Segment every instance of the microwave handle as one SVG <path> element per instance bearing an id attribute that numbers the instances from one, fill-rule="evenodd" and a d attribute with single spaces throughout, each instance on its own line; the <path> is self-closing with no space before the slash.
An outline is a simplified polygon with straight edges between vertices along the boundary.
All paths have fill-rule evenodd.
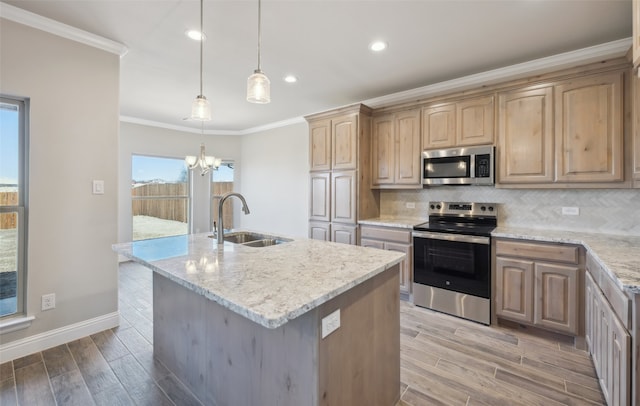
<path id="1" fill-rule="evenodd" d="M 456 234 L 443 233 L 421 232 L 413 231 L 413 237 L 422 238 L 441 240 L 457 242 L 473 243 L 477 244 L 488 245 L 490 244 L 490 238 L 481 236 L 475 236 Z"/>

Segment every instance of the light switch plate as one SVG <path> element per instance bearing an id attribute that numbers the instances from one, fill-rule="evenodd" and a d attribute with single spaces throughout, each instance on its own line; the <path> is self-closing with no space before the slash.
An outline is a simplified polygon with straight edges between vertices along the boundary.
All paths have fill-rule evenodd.
<path id="1" fill-rule="evenodd" d="M 406 205 L 405 203 L 406 208 L 410 209 L 414 209 L 416 207 L 415 202 L 406 202 Z"/>
<path id="2" fill-rule="evenodd" d="M 340 327 L 340 308 L 322 319 L 322 337 L 323 339 L 336 330 Z"/>
<path id="3" fill-rule="evenodd" d="M 104 181 L 102 180 L 93 180 L 93 193 L 94 195 L 99 194 L 104 194 Z"/>

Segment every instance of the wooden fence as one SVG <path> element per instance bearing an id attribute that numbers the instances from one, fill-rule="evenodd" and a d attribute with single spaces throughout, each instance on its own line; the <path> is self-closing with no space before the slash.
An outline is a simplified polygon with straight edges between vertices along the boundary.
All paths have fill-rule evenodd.
<path id="1" fill-rule="evenodd" d="M 0 229 L 15 229 L 17 226 L 17 213 L 0 213 Z M 17 192 L 0 192 L 0 206 L 16 206 L 18 203 L 18 196 Z"/>
<path id="2" fill-rule="evenodd" d="M 184 222 L 188 222 L 188 209 L 187 205 L 188 183 L 166 183 L 164 184 L 149 184 L 140 186 L 132 189 L 132 214 L 149 216 L 169 220 Z M 233 190 L 233 182 L 213 182 L 211 186 L 214 196 L 219 196 Z M 230 204 L 226 204 L 223 210 L 223 220 L 226 228 L 231 228 L 233 224 L 233 206 Z M 217 199 L 214 199 L 212 207 L 212 220 L 217 217 L 218 210 Z"/>
<path id="3" fill-rule="evenodd" d="M 164 219 L 184 222 L 188 221 L 188 209 L 187 205 L 188 183 L 166 183 L 164 184 L 147 184 L 132 189 L 132 215 L 144 215 Z M 17 227 L 17 215 L 13 213 L 1 213 L 0 218 L 0 229 L 13 229 Z M 213 182 L 211 186 L 214 196 L 220 196 L 233 190 L 233 182 Z M 0 206 L 17 205 L 18 192 L 0 192 Z M 228 203 L 223 210 L 223 217 L 225 228 L 233 228 L 233 205 Z M 217 217 L 218 210 L 217 199 L 214 199 L 212 207 L 212 220 Z"/>

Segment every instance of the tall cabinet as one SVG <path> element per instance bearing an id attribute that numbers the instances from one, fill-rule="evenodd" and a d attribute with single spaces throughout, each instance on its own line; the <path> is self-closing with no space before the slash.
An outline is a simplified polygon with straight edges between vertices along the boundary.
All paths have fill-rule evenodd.
<path id="1" fill-rule="evenodd" d="M 358 240 L 357 223 L 359 219 L 374 217 L 379 214 L 379 192 L 370 189 L 371 180 L 370 175 L 371 138 L 370 134 L 371 110 L 362 103 L 305 117 L 309 123 L 310 143 L 310 185 L 309 238 L 356 245 Z"/>

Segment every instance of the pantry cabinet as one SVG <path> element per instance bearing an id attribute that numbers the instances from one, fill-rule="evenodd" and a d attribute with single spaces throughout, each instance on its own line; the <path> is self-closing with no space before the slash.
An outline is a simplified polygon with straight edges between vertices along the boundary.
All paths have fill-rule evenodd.
<path id="1" fill-rule="evenodd" d="M 495 239 L 495 243 L 496 316 L 547 329 L 577 336 L 581 334 L 580 299 L 582 271 L 580 267 L 581 260 L 580 247 L 571 245 L 541 243 L 519 240 Z"/>
<path id="2" fill-rule="evenodd" d="M 358 233 L 357 221 L 361 218 L 376 217 L 379 213 L 379 192 L 370 190 L 370 121 L 371 109 L 360 104 L 306 117 L 309 124 L 310 160 L 310 168 L 309 238 L 356 244 Z"/>
<path id="3" fill-rule="evenodd" d="M 420 109 L 414 109 L 380 116 L 373 118 L 372 131 L 372 186 L 381 188 L 390 187 L 397 188 L 408 187 L 417 188 L 421 186 L 421 162 L 420 123 Z"/>
<path id="4" fill-rule="evenodd" d="M 402 298 L 408 299 L 411 292 L 411 288 L 413 277 L 413 243 L 411 229 L 404 229 L 393 227 L 389 227 L 362 225 L 360 243 L 361 246 L 377 248 L 404 253 L 406 257 L 400 264 L 400 292 Z"/>
<path id="5" fill-rule="evenodd" d="M 467 99 L 452 103 L 426 106 L 422 112 L 423 121 L 422 132 L 422 148 L 426 150 L 451 147 L 490 144 L 494 143 L 494 96 L 491 95 Z"/>

